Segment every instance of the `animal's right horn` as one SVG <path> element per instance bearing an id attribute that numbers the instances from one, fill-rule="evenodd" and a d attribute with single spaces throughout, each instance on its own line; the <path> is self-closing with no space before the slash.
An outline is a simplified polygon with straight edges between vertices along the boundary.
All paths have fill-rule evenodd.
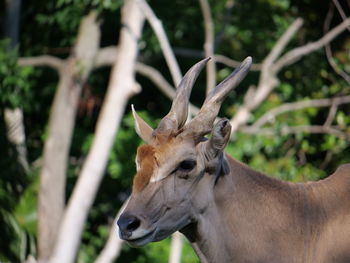
<path id="1" fill-rule="evenodd" d="M 175 98 L 174 98 L 170 112 L 163 118 L 155 131 L 155 135 L 159 134 L 164 135 L 168 135 L 173 132 L 177 132 L 185 123 L 187 119 L 188 111 L 189 99 L 192 88 L 199 74 L 210 58 L 205 58 L 197 63 L 189 69 L 177 88 Z"/>
<path id="2" fill-rule="evenodd" d="M 214 121 L 220 109 L 222 103 L 229 93 L 231 91 L 239 84 L 248 73 L 252 63 L 252 57 L 247 57 L 239 66 L 239 67 L 224 80 L 219 84 L 209 93 L 200 110 L 198 114 L 194 117 L 190 123 L 188 123 L 184 129 L 184 133 L 190 133 L 195 136 L 199 136 L 204 135 L 210 132 L 213 126 Z"/>

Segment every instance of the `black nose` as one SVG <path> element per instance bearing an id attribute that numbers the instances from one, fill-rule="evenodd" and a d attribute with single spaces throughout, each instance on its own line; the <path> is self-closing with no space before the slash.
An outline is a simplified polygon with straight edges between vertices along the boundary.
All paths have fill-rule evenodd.
<path id="1" fill-rule="evenodd" d="M 117 223 L 119 227 L 120 233 L 121 238 L 127 238 L 131 236 L 132 232 L 138 228 L 140 226 L 141 222 L 138 218 L 132 215 L 124 214 L 122 214 L 118 220 Z"/>

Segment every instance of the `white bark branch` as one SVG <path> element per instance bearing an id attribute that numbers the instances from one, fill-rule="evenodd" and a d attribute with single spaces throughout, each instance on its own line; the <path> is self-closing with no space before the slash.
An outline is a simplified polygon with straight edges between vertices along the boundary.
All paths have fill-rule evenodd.
<path id="1" fill-rule="evenodd" d="M 129 200 L 129 197 L 124 203 L 118 212 L 116 216 L 110 229 L 110 231 L 108 239 L 103 249 L 100 254 L 97 258 L 95 262 L 96 263 L 110 263 L 114 262 L 117 257 L 119 256 L 123 242 L 124 241 L 119 238 L 118 231 L 118 227 L 116 223 L 120 215 L 121 215 L 125 208 Z"/>
<path id="2" fill-rule="evenodd" d="M 128 99 L 135 93 L 134 68 L 138 49 L 137 44 L 144 21 L 144 17 L 141 13 L 139 8 L 133 0 L 129 0 L 124 2 L 122 9 L 122 22 L 125 26 L 121 29 L 118 48 L 120 52 L 118 59 L 112 70 L 109 84 L 106 95 L 97 124 L 95 135 L 92 145 L 79 177 L 69 201 L 63 221 L 60 228 L 59 234 L 53 255 L 50 260 L 50 263 L 73 263 L 79 246 L 84 224 L 95 197 L 105 169 L 108 160 L 108 156 L 114 142 L 116 131 L 117 131 Z"/>
<path id="3" fill-rule="evenodd" d="M 293 37 L 298 30 L 299 30 L 303 23 L 303 21 L 301 18 L 297 18 L 285 32 L 282 36 L 276 43 L 272 50 L 271 51 L 265 59 L 263 63 L 268 66 L 272 65 L 278 57 L 279 57 Z"/>
<path id="4" fill-rule="evenodd" d="M 184 48 L 174 48 L 175 55 L 176 54 L 180 56 L 196 58 L 205 58 L 205 54 L 203 51 L 199 50 Z M 229 67 L 235 68 L 239 66 L 241 62 L 230 58 L 220 54 L 214 54 L 213 57 L 216 62 L 219 63 L 223 64 Z M 252 72 L 253 71 L 260 71 L 261 69 L 261 64 L 257 63 L 253 63 L 251 67 Z"/>
<path id="5" fill-rule="evenodd" d="M 306 55 L 314 51 L 319 49 L 324 46 L 330 42 L 350 26 L 350 18 L 348 18 L 331 30 L 321 38 L 318 40 L 314 42 L 312 42 L 306 45 L 293 49 L 288 52 L 277 61 L 276 62 L 273 67 L 273 71 L 276 73 L 280 71 L 283 68 L 296 62 L 301 58 Z"/>
<path id="6" fill-rule="evenodd" d="M 298 29 L 300 28 L 302 21 L 298 19 L 292 24 L 277 42 L 277 43 L 268 56 L 267 56 L 262 65 L 262 70 L 258 85 L 253 94 L 252 98 L 246 100 L 235 115 L 231 120 L 232 130 L 233 135 L 239 128 L 248 122 L 251 112 L 259 106 L 278 84 L 277 74 L 282 68 L 295 62 L 303 56 L 308 54 L 322 47 L 331 41 L 348 27 L 350 23 L 350 18 L 349 18 L 328 32 L 328 33 L 318 40 L 309 44 L 293 49 L 285 54 L 281 58 L 277 59 L 282 52 L 284 48 Z"/>
<path id="7" fill-rule="evenodd" d="M 118 58 L 118 48 L 115 46 L 108 46 L 110 47 L 105 47 L 100 49 L 97 54 L 95 62 L 95 68 L 103 67 L 106 66 L 110 66 L 114 65 Z"/>
<path id="8" fill-rule="evenodd" d="M 60 72 L 64 64 L 64 61 L 61 59 L 48 55 L 43 55 L 41 56 L 32 57 L 20 58 L 18 60 L 18 64 L 21 66 L 47 66 L 52 68 Z"/>
<path id="9" fill-rule="evenodd" d="M 329 63 L 335 72 L 340 76 L 350 85 L 350 76 L 337 65 L 333 58 L 332 51 L 330 43 L 325 44 L 325 48 L 327 59 Z M 324 33 L 328 32 L 330 27 L 334 12 L 334 5 L 330 4 L 330 5 L 324 24 Z M 343 20 L 347 19 L 345 15 L 342 11 L 344 11 L 338 7 L 337 8 L 338 10 L 342 15 Z M 338 1 L 334 0 L 334 2 L 339 4 Z M 349 27 L 348 30 L 349 32 Z"/>
<path id="10" fill-rule="evenodd" d="M 183 245 L 182 236 L 180 232 L 175 232 L 172 236 L 172 238 L 170 248 L 169 263 L 180 263 L 181 261 L 182 247 Z"/>
<path id="11" fill-rule="evenodd" d="M 324 126 L 331 126 L 332 123 L 336 115 L 338 107 L 338 104 L 334 103 L 333 103 L 329 110 L 329 112 L 326 120 L 324 124 Z"/>
<path id="12" fill-rule="evenodd" d="M 176 92 L 174 88 L 163 76 L 158 70 L 148 65 L 144 64 L 140 62 L 136 62 L 135 67 L 136 72 L 152 81 L 155 86 L 167 97 L 172 101 L 174 98 Z M 96 62 L 95 64 L 96 68 L 106 66 L 111 66 L 113 62 L 117 59 L 118 53 L 117 48 L 113 46 L 107 47 L 100 50 L 97 56 Z M 199 108 L 190 103 L 189 106 L 191 114 L 195 115 L 199 112 Z"/>
<path id="13" fill-rule="evenodd" d="M 285 126 L 280 129 L 272 128 L 262 128 L 258 130 L 252 130 L 248 127 L 249 128 L 243 127 L 239 130 L 241 131 L 250 134 L 256 134 L 268 136 L 283 135 L 296 134 L 300 133 L 321 134 L 331 134 L 343 139 L 349 140 L 350 136 L 346 133 L 342 131 L 337 127 L 336 126 L 314 125 L 303 125 L 299 126 Z"/>
<path id="14" fill-rule="evenodd" d="M 165 32 L 161 22 L 156 16 L 153 11 L 145 0 L 136 0 L 147 20 L 150 24 L 157 37 L 164 55 L 166 61 L 170 71 L 173 81 L 176 87 L 180 83 L 182 76 L 181 71 L 172 50 Z"/>
<path id="15" fill-rule="evenodd" d="M 235 115 L 230 121 L 232 128 L 232 135 L 243 125 L 248 122 L 251 112 L 257 108 L 266 98 L 277 85 L 278 81 L 275 75 L 271 70 L 271 67 L 273 63 L 281 53 L 291 39 L 301 26 L 303 21 L 299 18 L 292 23 L 283 35 L 282 35 L 264 61 L 263 61 L 261 69 L 261 73 L 258 85 L 252 93 L 252 88 L 248 90 L 252 97 L 245 96 L 245 100 L 243 105 L 239 109 Z"/>
<path id="16" fill-rule="evenodd" d="M 332 0 L 338 11 L 340 15 L 344 22 L 345 19 L 346 21 L 346 17 L 347 18 L 345 13 L 340 4 L 338 0 Z M 347 27 L 347 29 L 350 33 L 350 23 Z"/>
<path id="17" fill-rule="evenodd" d="M 263 115 L 251 126 L 249 126 L 251 130 L 257 131 L 264 125 L 269 122 L 274 121 L 277 116 L 284 113 L 303 109 L 313 107 L 321 107 L 338 106 L 342 104 L 346 104 L 350 103 L 350 95 L 346 96 L 331 98 L 301 101 L 292 103 L 287 103 L 273 109 L 267 112 Z M 249 129 L 246 126 L 245 130 Z"/>
<path id="18" fill-rule="evenodd" d="M 174 99 L 176 91 L 175 90 L 168 82 L 159 71 L 152 67 L 139 62 L 136 65 L 136 71 L 140 74 L 148 78 L 149 79 L 159 88 L 161 92 L 167 96 L 170 100 Z"/>
<path id="19" fill-rule="evenodd" d="M 40 184 L 38 208 L 38 240 L 39 260 L 47 260 L 51 255 L 55 243 L 65 206 L 66 167 L 67 168 L 69 152 L 75 121 L 76 112 L 82 88 L 93 66 L 94 58 L 99 47 L 100 33 L 96 20 L 97 15 L 96 12 L 92 12 L 82 19 L 79 29 L 77 40 L 73 52 L 65 62 L 60 65 L 60 76 L 58 85 L 50 113 L 48 128 L 48 136 L 45 142 L 43 153 L 43 164 L 40 173 Z M 58 67 L 59 60 L 45 56 L 31 59 L 28 61 L 39 63 L 47 63 Z"/>
<path id="20" fill-rule="evenodd" d="M 216 81 L 216 69 L 214 53 L 214 26 L 210 8 L 209 4 L 207 0 L 199 0 L 200 5 L 202 13 L 204 19 L 205 37 L 204 49 L 205 57 L 211 57 L 212 59 L 208 62 L 206 67 L 207 77 L 207 86 L 206 93 L 209 93 L 214 87 L 215 89 Z"/>
<path id="21" fill-rule="evenodd" d="M 230 67 L 236 68 L 237 67 L 241 64 L 241 62 L 234 60 L 222 55 L 217 54 L 213 56 L 215 57 L 214 58 L 217 63 L 220 63 Z M 263 65 L 258 63 L 253 63 L 251 67 L 251 70 L 254 71 L 261 71 L 261 67 Z"/>

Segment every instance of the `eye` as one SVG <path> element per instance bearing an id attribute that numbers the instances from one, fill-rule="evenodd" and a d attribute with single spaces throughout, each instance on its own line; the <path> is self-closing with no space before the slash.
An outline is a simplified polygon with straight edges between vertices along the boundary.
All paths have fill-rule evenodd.
<path id="1" fill-rule="evenodd" d="M 184 171 L 191 171 L 196 165 L 196 161 L 194 160 L 185 160 L 183 161 L 179 164 L 178 169 Z"/>

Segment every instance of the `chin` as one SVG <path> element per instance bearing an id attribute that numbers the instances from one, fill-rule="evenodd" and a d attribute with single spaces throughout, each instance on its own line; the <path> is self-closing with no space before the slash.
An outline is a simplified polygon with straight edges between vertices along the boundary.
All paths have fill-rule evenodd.
<path id="1" fill-rule="evenodd" d="M 151 232 L 141 237 L 134 239 L 127 239 L 125 240 L 130 246 L 135 247 L 140 247 L 144 246 L 149 243 L 154 241 L 155 237 L 156 230 Z"/>

